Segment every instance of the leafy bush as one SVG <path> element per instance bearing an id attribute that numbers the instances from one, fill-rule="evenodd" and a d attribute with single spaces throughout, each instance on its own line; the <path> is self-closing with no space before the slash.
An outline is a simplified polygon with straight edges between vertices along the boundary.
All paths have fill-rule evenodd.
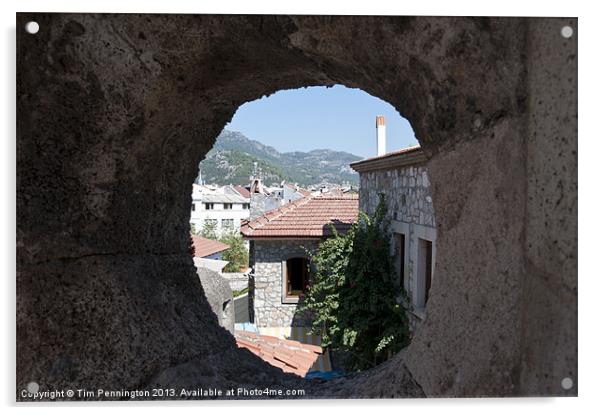
<path id="1" fill-rule="evenodd" d="M 315 254 L 310 257 L 315 270 L 310 287 L 299 312 L 310 311 L 314 316 L 311 333 L 322 335 L 322 347 L 329 347 L 335 351 L 342 351 L 348 357 L 345 362 L 347 371 L 363 370 L 374 366 L 387 359 L 409 343 L 409 326 L 405 309 L 396 301 L 400 294 L 405 297 L 405 291 L 394 284 L 395 270 L 390 252 L 390 240 L 384 195 L 381 195 L 378 207 L 372 218 L 361 211 L 358 221 L 345 236 L 337 234 L 333 227 L 334 236 L 322 242 Z"/>
<path id="2" fill-rule="evenodd" d="M 222 242 L 230 246 L 230 248 L 223 252 L 222 257 L 223 260 L 229 261 L 223 271 L 226 272 L 239 272 L 243 268 L 248 268 L 249 256 L 248 250 L 241 235 L 234 231 L 232 231 L 225 234 L 220 240 Z"/>
<path id="3" fill-rule="evenodd" d="M 218 239 L 217 232 L 217 220 L 206 219 L 204 222 L 200 235 L 201 236 L 208 239 L 216 240 Z"/>

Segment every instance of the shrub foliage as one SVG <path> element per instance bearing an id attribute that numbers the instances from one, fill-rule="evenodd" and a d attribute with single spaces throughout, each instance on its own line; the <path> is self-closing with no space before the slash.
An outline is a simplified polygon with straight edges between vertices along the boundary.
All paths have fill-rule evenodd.
<path id="1" fill-rule="evenodd" d="M 247 268 L 249 263 L 249 255 L 248 250 L 245 245 L 242 236 L 234 231 L 230 231 L 220 238 L 220 241 L 230 246 L 222 255 L 222 259 L 229 262 L 223 270 L 225 272 L 240 272 L 242 268 Z"/>
<path id="2" fill-rule="evenodd" d="M 329 347 L 333 350 L 344 352 L 346 369 L 350 371 L 364 370 L 382 362 L 409 343 L 409 326 L 405 310 L 399 303 L 401 298 L 405 298 L 405 291 L 394 283 L 396 273 L 390 251 L 389 223 L 386 219 L 386 207 L 384 195 L 380 195 L 380 200 L 374 215 L 369 216 L 361 211 L 358 221 L 346 235 L 340 235 L 333 229 L 334 236 L 322 242 L 316 252 L 310 255 L 313 268 L 312 284 L 299 311 L 309 311 L 314 315 L 312 333 L 322 335 L 322 347 Z"/>

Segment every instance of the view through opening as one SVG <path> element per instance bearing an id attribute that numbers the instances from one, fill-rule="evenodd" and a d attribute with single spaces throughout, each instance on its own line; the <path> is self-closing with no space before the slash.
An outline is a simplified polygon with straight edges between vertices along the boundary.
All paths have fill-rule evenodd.
<path id="1" fill-rule="evenodd" d="M 314 87 L 283 91 L 242 105 L 218 137 L 214 147 L 199 164 L 199 174 L 192 186 L 191 229 L 195 265 L 212 271 L 211 278 L 224 280 L 232 292 L 214 303 L 225 304 L 232 299 L 234 306 L 215 311 L 220 323 L 239 339 L 252 342 L 266 361 L 298 376 L 327 378 L 369 368 L 387 359 L 409 343 L 413 331 L 426 317 L 425 309 L 430 287 L 435 283 L 435 218 L 425 157 L 408 122 L 389 104 L 362 91 L 338 85 L 334 87 Z M 379 221 L 377 211 L 386 211 L 386 220 Z"/>

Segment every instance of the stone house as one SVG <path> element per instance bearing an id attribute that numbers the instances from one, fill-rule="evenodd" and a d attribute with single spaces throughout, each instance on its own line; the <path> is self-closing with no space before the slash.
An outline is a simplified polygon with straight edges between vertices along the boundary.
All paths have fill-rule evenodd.
<path id="1" fill-rule="evenodd" d="M 261 334 L 268 334 L 280 337 L 294 337 L 295 328 L 309 327 L 310 322 L 308 317 L 297 313 L 298 304 L 311 282 L 311 271 L 308 252 L 315 251 L 320 241 L 332 235 L 329 223 L 340 233 L 346 233 L 357 219 L 358 213 L 358 195 L 332 196 L 319 196 L 303 197 L 271 211 L 243 225 L 240 230 L 244 238 L 250 241 L 250 264 L 252 271 L 250 286 L 251 318 Z"/>
<path id="2" fill-rule="evenodd" d="M 390 220 L 392 236 L 392 254 L 394 255 L 397 272 L 397 284 L 403 285 L 408 296 L 408 306 L 410 313 L 410 323 L 413 328 L 426 318 L 426 305 L 428 301 L 431 285 L 435 283 L 435 264 L 437 231 L 425 155 L 419 145 L 398 151 L 387 153 L 379 149 L 381 155 L 352 163 L 351 167 L 360 174 L 359 204 L 361 210 L 370 214 L 374 212 L 378 204 L 380 194 L 384 194 L 387 206 L 387 213 Z"/>

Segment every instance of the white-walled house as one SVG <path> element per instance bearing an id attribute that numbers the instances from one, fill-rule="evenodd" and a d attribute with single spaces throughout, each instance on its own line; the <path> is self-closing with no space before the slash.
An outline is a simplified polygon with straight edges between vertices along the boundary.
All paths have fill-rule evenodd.
<path id="1" fill-rule="evenodd" d="M 191 222 L 199 233 L 207 222 L 214 223 L 216 228 L 217 235 L 220 236 L 229 230 L 239 232 L 242 220 L 248 220 L 250 209 L 250 199 L 242 196 L 236 192 L 231 192 L 229 186 L 214 189 L 201 185 L 193 184 L 191 212 L 190 224 Z"/>

